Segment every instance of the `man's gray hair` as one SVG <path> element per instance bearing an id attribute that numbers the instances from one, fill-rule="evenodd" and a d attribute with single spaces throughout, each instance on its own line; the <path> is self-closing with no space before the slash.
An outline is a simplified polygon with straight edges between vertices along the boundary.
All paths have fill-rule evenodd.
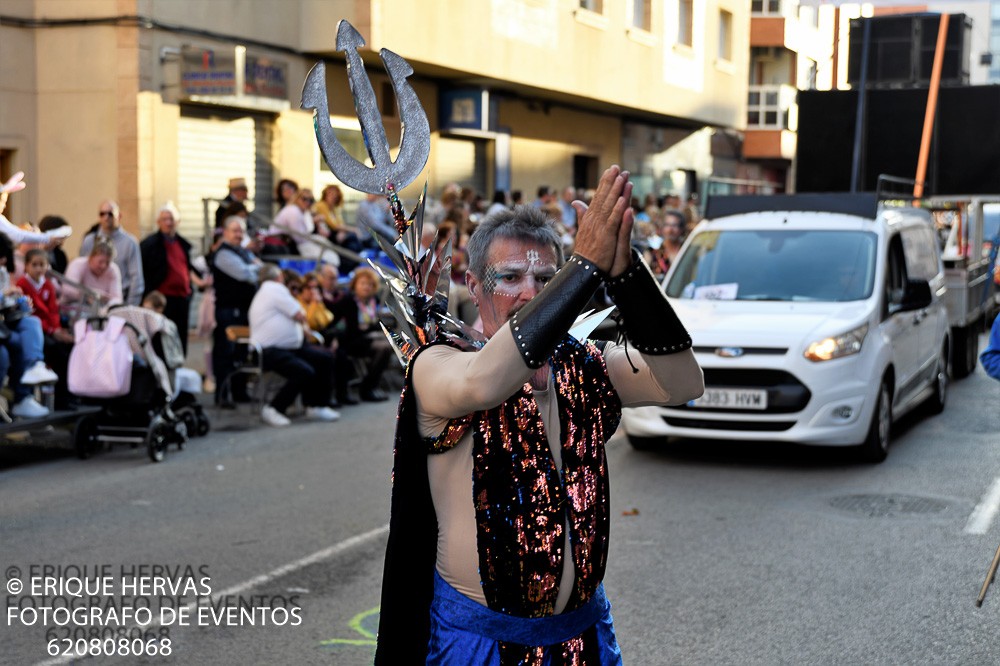
<path id="1" fill-rule="evenodd" d="M 177 208 L 172 200 L 168 200 L 158 211 L 158 215 L 164 212 L 170 213 L 173 218 L 175 222 L 180 222 L 180 213 L 178 208 Z"/>
<path id="2" fill-rule="evenodd" d="M 540 209 L 530 206 L 518 206 L 511 210 L 500 210 L 484 218 L 471 236 L 466 247 L 469 259 L 469 272 L 481 279 L 484 275 L 490 247 L 497 238 L 505 238 L 533 243 L 543 246 L 552 246 L 557 262 L 560 267 L 564 261 L 561 239 L 553 224 Z"/>
<path id="3" fill-rule="evenodd" d="M 270 263 L 265 263 L 261 268 L 258 274 L 258 279 L 261 284 L 267 281 L 276 281 L 282 274 L 282 270 L 278 265 Z"/>
<path id="4" fill-rule="evenodd" d="M 233 224 L 239 224 L 244 231 L 246 231 L 246 220 L 241 216 L 237 215 L 233 215 L 225 218 L 223 225 L 223 229 L 227 228 Z"/>

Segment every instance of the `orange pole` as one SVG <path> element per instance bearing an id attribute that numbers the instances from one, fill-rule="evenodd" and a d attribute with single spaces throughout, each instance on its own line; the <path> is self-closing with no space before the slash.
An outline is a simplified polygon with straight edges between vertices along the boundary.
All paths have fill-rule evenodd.
<path id="1" fill-rule="evenodd" d="M 932 70 L 918 161 L 913 197 L 920 198 L 923 194 L 930 145 L 934 121 L 947 33 L 949 14 L 941 14 L 940 22 Z"/>

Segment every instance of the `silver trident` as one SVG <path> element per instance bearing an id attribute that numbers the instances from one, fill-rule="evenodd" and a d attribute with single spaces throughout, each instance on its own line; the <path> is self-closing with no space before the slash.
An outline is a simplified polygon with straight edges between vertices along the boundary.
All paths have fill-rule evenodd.
<path id="1" fill-rule="evenodd" d="M 372 166 L 367 167 L 350 156 L 337 140 L 330 124 L 324 65 L 318 62 L 308 75 L 303 88 L 302 109 L 316 109 L 315 129 L 319 146 L 328 165 L 340 181 L 356 190 L 387 196 L 399 236 L 393 244 L 378 234 L 372 234 L 384 253 L 397 269 L 396 274 L 369 260 L 387 286 L 385 298 L 396 319 L 394 330 L 383 329 L 401 363 L 405 365 L 420 347 L 434 341 L 445 340 L 463 349 L 479 349 L 486 341 L 482 335 L 448 313 L 452 244 L 441 228 L 430 250 L 422 248 L 421 243 L 426 186 L 411 215 L 407 219 L 397 192 L 415 180 L 422 170 L 429 156 L 430 132 L 427 116 L 414 91 L 406 81 L 414 71 L 403 58 L 384 48 L 379 53 L 393 85 L 403 129 L 399 153 L 395 162 L 390 159 L 388 142 L 373 89 L 357 49 L 365 45 L 363 38 L 346 20 L 338 23 L 336 49 L 346 52 L 349 82 Z"/>
<path id="2" fill-rule="evenodd" d="M 320 61 L 309 72 L 303 87 L 301 108 L 317 110 L 314 121 L 318 143 L 325 160 L 341 182 L 357 190 L 374 194 L 388 194 L 402 189 L 415 180 L 427 162 L 430 148 L 430 131 L 427 116 L 414 91 L 406 80 L 413 72 L 412 67 L 400 56 L 387 49 L 381 49 L 380 56 L 393 85 L 402 126 L 400 149 L 395 162 L 390 158 L 388 141 L 375 95 L 358 50 L 367 43 L 348 21 L 340 20 L 337 31 L 336 49 L 346 53 L 349 83 L 367 149 L 373 165 L 369 168 L 350 156 L 337 139 L 329 120 L 329 109 L 326 91 L 325 65 Z"/>

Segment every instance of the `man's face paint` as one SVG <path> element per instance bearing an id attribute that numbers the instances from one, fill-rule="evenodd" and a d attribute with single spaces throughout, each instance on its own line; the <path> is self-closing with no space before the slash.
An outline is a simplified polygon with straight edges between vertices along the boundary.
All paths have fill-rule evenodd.
<path id="1" fill-rule="evenodd" d="M 490 337 L 521 308 L 529 302 L 550 281 L 557 271 L 555 251 L 551 248 L 513 239 L 499 238 L 492 244 L 487 265 L 475 295 L 478 299 L 484 334 Z"/>
<path id="2" fill-rule="evenodd" d="M 556 271 L 555 262 L 542 262 L 540 250 L 534 249 L 528 249 L 522 257 L 513 256 L 497 263 L 487 264 L 483 281 L 484 292 L 509 296 L 516 296 L 526 289 L 534 288 L 536 292 L 541 290 L 552 278 Z"/>

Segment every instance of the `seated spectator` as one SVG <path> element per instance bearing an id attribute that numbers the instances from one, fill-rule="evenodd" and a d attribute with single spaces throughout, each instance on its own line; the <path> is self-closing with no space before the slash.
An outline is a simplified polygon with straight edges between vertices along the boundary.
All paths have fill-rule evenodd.
<path id="1" fill-rule="evenodd" d="M 55 389 L 55 409 L 66 409 L 69 405 L 69 395 L 66 383 L 69 356 L 74 340 L 72 332 L 62 327 L 55 283 L 45 275 L 49 268 L 48 253 L 44 249 L 37 248 L 27 251 L 25 258 L 25 273 L 17 282 L 17 286 L 31 301 L 35 315 L 40 321 L 44 338 L 44 359 L 58 376 Z"/>
<path id="2" fill-rule="evenodd" d="M 340 415 L 329 406 L 334 365 L 333 356 L 328 350 L 305 344 L 305 315 L 301 307 L 285 285 L 282 271 L 274 264 L 268 264 L 260 269 L 261 284 L 249 308 L 250 339 L 262 348 L 264 370 L 276 372 L 287 380 L 269 404 L 262 409 L 261 417 L 266 424 L 277 427 L 288 426 L 290 422 L 285 413 L 300 394 L 308 417 L 324 421 L 335 421 Z"/>
<path id="3" fill-rule="evenodd" d="M 229 401 L 243 402 L 248 401 L 244 374 L 235 372 L 236 345 L 227 338 L 226 329 L 230 326 L 248 326 L 248 309 L 257 289 L 258 273 L 263 263 L 249 249 L 244 247 L 245 223 L 241 217 L 235 216 L 224 220 L 222 240 L 208 259 L 214 287 L 214 320 L 212 356 L 211 363 L 215 385 L 215 401 L 217 405 L 230 407 L 235 406 Z"/>
<path id="4" fill-rule="evenodd" d="M 234 213 L 230 209 L 233 204 L 245 205 L 242 202 L 246 201 L 248 197 L 248 187 L 244 178 L 230 178 L 228 182 L 228 192 L 226 197 L 221 200 L 215 214 L 215 228 L 221 229 L 226 219 Z"/>
<path id="5" fill-rule="evenodd" d="M 33 306 L 34 314 L 40 319 L 44 333 L 62 342 L 73 343 L 73 334 L 61 325 L 59 306 L 54 281 L 48 278 L 46 274 L 50 266 L 47 253 L 44 249 L 34 248 L 27 252 L 25 258 L 25 274 L 18 280 L 17 285 L 26 296 L 30 298 Z"/>
<path id="6" fill-rule="evenodd" d="M 64 273 L 68 264 L 68 259 L 60 244 L 48 249 L 48 256 L 49 263 L 52 269 L 60 274 Z M 63 217 L 52 215 L 46 215 L 38 222 L 39 230 L 44 233 L 65 227 L 69 227 L 69 224 Z"/>
<path id="7" fill-rule="evenodd" d="M 303 279 L 301 275 L 295 269 L 289 268 L 283 268 L 281 271 L 283 278 L 283 282 L 292 295 L 298 297 L 298 295 L 301 291 Z"/>
<path id="8" fill-rule="evenodd" d="M 363 243 L 369 247 L 377 248 L 378 246 L 374 239 L 375 234 L 379 234 L 390 243 L 394 243 L 399 236 L 395 226 L 389 204 L 383 196 L 369 193 L 363 201 L 359 202 L 356 212 L 356 225 L 359 230 L 365 229 L 371 237 Z"/>
<path id="9" fill-rule="evenodd" d="M 279 211 L 293 200 L 299 188 L 297 182 L 290 179 L 284 178 L 279 180 L 276 186 L 274 203 Z"/>
<path id="10" fill-rule="evenodd" d="M 324 225 L 329 231 L 331 240 L 336 240 L 336 234 L 343 231 L 351 232 L 355 230 L 346 225 L 342 213 L 343 199 L 342 190 L 336 185 L 328 185 L 323 190 L 320 198 L 315 204 L 313 211 L 314 220 L 318 226 Z"/>
<path id="11" fill-rule="evenodd" d="M 70 321 L 74 321 L 90 306 L 98 308 L 117 303 L 123 302 L 122 279 L 120 270 L 114 261 L 116 251 L 115 246 L 108 242 L 100 241 L 94 243 L 88 256 L 81 256 L 69 262 L 63 283 L 60 304 L 66 311 Z"/>
<path id="12" fill-rule="evenodd" d="M 318 279 L 321 291 L 321 295 L 324 303 L 328 309 L 345 295 L 339 284 L 339 273 L 337 267 L 330 265 L 322 265 L 318 271 Z"/>
<path id="13" fill-rule="evenodd" d="M 374 402 L 386 400 L 387 396 L 378 389 L 383 374 L 394 353 L 379 324 L 378 303 L 376 296 L 378 289 L 378 277 L 373 269 L 358 267 L 349 285 L 350 294 L 336 302 L 332 309 L 337 325 L 343 328 L 338 334 L 340 348 L 351 357 L 367 359 L 366 373 L 359 386 L 359 397 L 365 401 Z M 342 403 L 349 400 L 346 377 L 338 377 L 337 400 Z"/>
<path id="14" fill-rule="evenodd" d="M 332 335 L 327 332 L 333 323 L 334 317 L 323 301 L 317 273 L 309 273 L 302 278 L 297 298 L 306 316 L 306 322 L 310 329 L 323 335 L 325 343 L 329 345 L 332 341 Z"/>
<path id="15" fill-rule="evenodd" d="M 352 397 L 344 384 L 344 380 L 352 374 L 352 363 L 346 351 L 339 345 L 338 334 L 342 329 L 337 327 L 333 314 L 325 302 L 318 274 L 314 272 L 303 276 L 297 297 L 304 310 L 308 327 L 322 336 L 323 342 L 334 354 L 335 364 L 334 371 L 335 377 L 342 378 L 339 384 L 335 407 L 359 404 L 359 400 Z"/>
<path id="16" fill-rule="evenodd" d="M 44 359 L 44 338 L 40 320 L 30 314 L 30 304 L 19 288 L 11 284 L 10 275 L 6 267 L 12 264 L 14 259 L 13 246 L 9 238 L 0 233 L 0 291 L 2 295 L 3 329 L 7 336 L 5 343 L 10 360 L 10 386 L 13 392 L 13 406 L 10 412 L 15 416 L 30 418 L 40 418 L 49 414 L 48 408 L 37 402 L 32 395 L 32 385 L 44 383 L 56 382 L 59 378 L 56 373 L 46 367 Z"/>
<path id="17" fill-rule="evenodd" d="M 315 201 L 311 191 L 307 187 L 298 191 L 292 201 L 281 209 L 268 230 L 269 236 L 282 235 L 289 235 L 293 239 L 295 248 L 300 256 L 312 259 L 319 259 L 339 266 L 339 255 L 309 239 L 318 231 L 312 217 L 311 208 Z"/>
<path id="18" fill-rule="evenodd" d="M 331 242 L 355 253 L 359 253 L 364 249 L 359 238 L 359 232 L 357 228 L 347 225 L 344 219 L 342 210 L 343 196 L 340 188 L 336 185 L 329 185 L 323 189 L 321 197 L 314 207 L 314 221 L 319 228 L 325 228 Z M 356 262 L 341 256 L 339 266 L 346 272 L 350 272 L 357 266 Z"/>
<path id="19" fill-rule="evenodd" d="M 159 314 L 164 314 L 167 304 L 167 298 L 160 292 L 156 290 L 153 290 L 144 297 L 141 307 L 151 310 Z"/>

